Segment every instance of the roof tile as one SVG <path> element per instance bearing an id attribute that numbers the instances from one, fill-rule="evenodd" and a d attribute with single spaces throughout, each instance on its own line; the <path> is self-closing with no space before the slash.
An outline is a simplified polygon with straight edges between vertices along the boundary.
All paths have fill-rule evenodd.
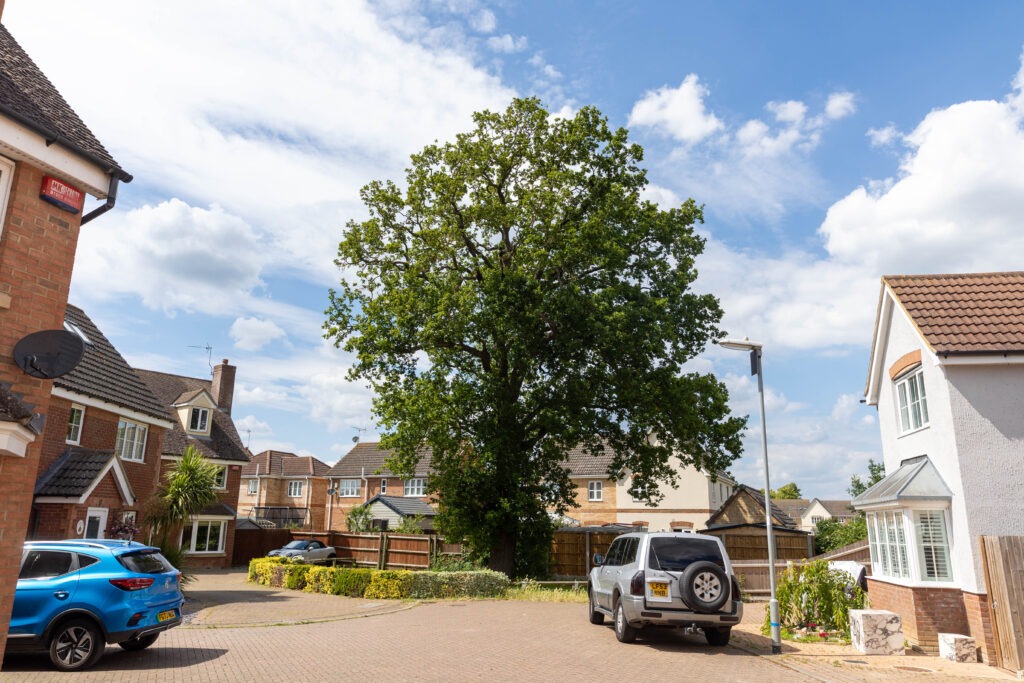
<path id="1" fill-rule="evenodd" d="M 883 284 L 889 288 L 912 320 L 929 346 L 938 354 L 995 353 L 1024 353 L 1024 272 L 995 272 L 939 275 L 892 275 L 883 277 Z"/>

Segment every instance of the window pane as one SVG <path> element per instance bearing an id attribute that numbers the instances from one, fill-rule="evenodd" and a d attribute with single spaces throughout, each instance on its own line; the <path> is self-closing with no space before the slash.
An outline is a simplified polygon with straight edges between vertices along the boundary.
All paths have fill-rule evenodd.
<path id="1" fill-rule="evenodd" d="M 940 581 L 951 580 L 951 571 L 944 513 L 940 511 L 923 511 L 916 513 L 916 523 L 922 571 L 922 579 Z"/>
<path id="2" fill-rule="evenodd" d="M 927 403 L 923 380 L 923 373 L 917 375 L 917 381 L 919 385 L 920 405 L 920 410 L 922 417 L 923 423 L 926 424 L 929 422 Z"/>
<path id="3" fill-rule="evenodd" d="M 910 431 L 910 424 L 905 383 L 900 383 L 897 387 L 900 415 L 901 427 L 902 431 Z"/>

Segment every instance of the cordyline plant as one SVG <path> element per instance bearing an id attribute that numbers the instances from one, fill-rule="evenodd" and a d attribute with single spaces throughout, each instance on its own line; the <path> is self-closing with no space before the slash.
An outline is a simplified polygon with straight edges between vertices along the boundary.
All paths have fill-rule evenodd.
<path id="1" fill-rule="evenodd" d="M 640 147 L 628 141 L 625 129 L 612 130 L 596 108 L 585 107 L 569 118 L 554 118 L 534 99 L 515 99 L 505 111 L 476 113 L 474 130 L 413 155 L 403 189 L 392 181 L 370 183 L 360 191 L 369 218 L 349 222 L 336 262 L 343 272 L 339 290 L 331 292 L 325 336 L 357 356 L 349 377 L 370 382 L 375 391 L 373 410 L 383 432 L 382 445 L 395 453 L 386 466 L 400 476 L 411 476 L 420 457 L 430 457 L 429 489 L 440 505 L 436 525 L 452 540 L 462 540 L 491 567 L 512 576 L 545 574 L 552 527 L 550 513 L 563 513 L 576 504 L 565 455 L 577 446 L 594 455 L 606 447 L 613 453 L 609 476 L 629 476 L 633 495 L 658 502 L 657 483 L 675 481 L 671 455 L 712 474 L 724 471 L 741 451 L 739 435 L 746 420 L 729 416 L 726 387 L 713 376 L 683 369 L 687 362 L 720 337 L 721 309 L 714 295 L 691 292 L 704 240 L 693 231 L 703 214 L 692 199 L 665 211 L 640 197 L 647 184 Z"/>

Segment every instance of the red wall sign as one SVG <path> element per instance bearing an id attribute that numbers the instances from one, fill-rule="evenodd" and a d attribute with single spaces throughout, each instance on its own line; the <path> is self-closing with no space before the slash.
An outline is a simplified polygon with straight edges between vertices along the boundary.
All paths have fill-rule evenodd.
<path id="1" fill-rule="evenodd" d="M 49 176 L 44 176 L 40 193 L 40 198 L 57 206 L 62 209 L 76 214 L 82 209 L 84 201 L 84 193 L 77 189 L 61 181 Z"/>

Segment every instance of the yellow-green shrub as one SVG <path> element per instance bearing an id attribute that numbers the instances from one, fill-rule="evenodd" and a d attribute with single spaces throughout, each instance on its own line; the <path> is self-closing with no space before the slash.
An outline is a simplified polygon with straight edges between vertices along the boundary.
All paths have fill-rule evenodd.
<path id="1" fill-rule="evenodd" d="M 330 592 L 336 595 L 342 595 L 352 597 L 363 597 L 372 577 L 376 570 L 360 568 L 337 568 L 335 571 L 332 588 Z"/>
<path id="2" fill-rule="evenodd" d="M 400 599 L 409 597 L 412 585 L 414 572 L 403 570 L 384 570 L 374 572 L 369 585 L 363 596 L 370 599 Z"/>
<path id="3" fill-rule="evenodd" d="M 287 562 L 287 558 L 275 557 L 263 557 L 250 560 L 248 575 L 248 581 L 254 583 L 265 585 L 271 585 L 272 576 L 274 572 L 274 568 L 282 564 Z"/>
<path id="4" fill-rule="evenodd" d="M 327 594 L 331 594 L 336 572 L 333 567 L 313 566 L 306 572 L 305 579 L 305 586 L 301 589 L 305 592 Z"/>

